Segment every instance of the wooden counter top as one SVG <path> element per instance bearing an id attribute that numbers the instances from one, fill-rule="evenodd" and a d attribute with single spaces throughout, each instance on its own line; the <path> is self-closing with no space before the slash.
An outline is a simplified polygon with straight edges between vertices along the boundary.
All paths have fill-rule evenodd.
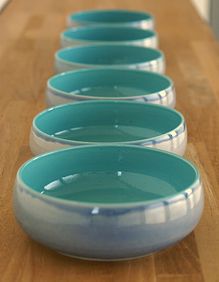
<path id="1" fill-rule="evenodd" d="M 202 281 L 215 282 L 219 280 L 219 126 L 219 46 L 207 25 L 199 18 L 190 2 L 185 0 L 133 0 L 122 1 L 116 0 L 88 0 L 84 1 L 68 0 L 39 0 L 35 1 L 21 0 L 12 0 L 0 15 L 0 127 L 1 131 L 0 142 L 0 281 L 5 282 L 25 281 L 42 282 L 144 282 L 197 282 Z M 206 200 L 204 213 L 200 223 L 193 233 L 181 242 L 169 249 L 148 257 L 137 260 L 113 263 L 88 262 L 68 258 L 60 255 L 32 241 L 27 236 L 16 223 L 12 209 L 12 192 L 15 175 L 19 166 L 31 156 L 28 144 L 29 132 L 33 116 L 45 107 L 44 100 L 44 93 L 47 78 L 53 73 L 53 54 L 59 47 L 59 34 L 65 27 L 66 16 L 71 12 L 91 8 L 121 8 L 138 9 L 152 12 L 157 20 L 157 28 L 160 38 L 160 48 L 165 52 L 167 63 L 167 74 L 171 76 L 175 83 L 177 95 L 177 109 L 181 111 L 185 117 L 188 125 L 189 142 L 186 156 L 195 162 L 201 171 L 205 189 Z"/>

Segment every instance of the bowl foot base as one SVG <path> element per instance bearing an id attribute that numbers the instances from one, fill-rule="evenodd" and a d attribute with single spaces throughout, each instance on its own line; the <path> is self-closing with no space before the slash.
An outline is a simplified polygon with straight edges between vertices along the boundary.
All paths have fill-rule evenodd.
<path id="1" fill-rule="evenodd" d="M 76 255 L 72 255 L 67 253 L 61 252 L 58 251 L 59 254 L 75 259 L 77 259 L 91 261 L 110 262 L 119 261 L 125 261 L 139 259 L 144 257 L 149 256 L 157 252 L 154 252 L 147 254 L 142 255 L 134 257 L 120 258 L 114 258 L 116 259 L 111 258 L 107 259 L 108 258 L 97 258 L 85 257 L 81 257 Z"/>

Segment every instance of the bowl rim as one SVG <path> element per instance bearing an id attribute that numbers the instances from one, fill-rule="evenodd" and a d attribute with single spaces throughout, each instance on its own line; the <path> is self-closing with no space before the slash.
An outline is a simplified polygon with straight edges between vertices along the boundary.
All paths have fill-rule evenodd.
<path id="1" fill-rule="evenodd" d="M 45 153 L 28 160 L 20 166 L 17 172 L 16 177 L 15 189 L 17 189 L 20 183 L 22 191 L 25 188 L 25 192 L 49 204 L 53 204 L 62 205 L 68 207 L 88 208 L 92 208 L 96 207 L 104 209 L 111 209 L 118 208 L 116 209 L 133 208 L 137 208 L 142 206 L 157 207 L 163 205 L 164 202 L 169 201 L 173 203 L 189 197 L 189 195 L 193 194 L 196 189 L 201 186 L 202 188 L 202 183 L 200 173 L 197 167 L 190 161 L 180 156 L 170 152 L 163 151 L 163 150 L 145 147 L 121 145 L 99 145 L 97 146 L 91 145 L 80 147 L 72 147 Z M 55 197 L 50 195 L 42 194 L 36 191 L 29 185 L 24 182 L 22 178 L 21 174 L 25 168 L 27 166 L 31 163 L 36 161 L 41 158 L 45 158 L 50 155 L 54 154 L 59 155 L 66 151 L 75 150 L 79 150 L 89 148 L 98 148 L 100 147 L 117 147 L 124 148 L 122 147 L 130 148 L 134 148 L 140 150 L 154 151 L 160 154 L 165 154 L 177 159 L 185 163 L 193 170 L 195 174 L 195 178 L 193 182 L 187 187 L 183 189 L 179 192 L 176 192 L 168 196 L 152 200 L 139 201 L 135 202 L 127 203 L 110 203 L 88 202 L 71 200 Z"/>
<path id="2" fill-rule="evenodd" d="M 105 44 L 103 43 L 117 44 L 121 44 L 142 42 L 158 38 L 158 34 L 156 31 L 147 29 L 142 29 L 138 27 L 126 27 L 128 26 L 122 27 L 118 27 L 106 25 L 92 25 L 88 26 L 84 25 L 86 26 L 81 26 L 71 27 L 66 29 L 60 33 L 60 38 L 61 42 L 64 40 L 70 42 L 81 42 L 85 43 L 87 42 L 92 43 L 92 42 L 100 44 L 100 43 Z M 117 40 L 110 41 L 106 40 L 84 39 L 72 38 L 64 33 L 68 31 L 80 31 L 87 30 L 92 32 L 96 29 L 108 30 L 112 29 L 117 30 L 117 29 L 126 30 L 136 31 L 141 30 L 142 32 L 149 33 L 147 34 L 149 35 L 139 39 Z"/>
<path id="3" fill-rule="evenodd" d="M 100 25 L 114 25 L 133 24 L 137 24 L 147 22 L 154 22 L 154 17 L 152 13 L 137 10 L 125 9 L 90 9 L 92 10 L 86 9 L 88 10 L 80 10 L 74 13 L 69 14 L 67 17 L 68 22 L 72 24 L 72 23 L 87 24 L 98 24 L 96 21 L 80 20 L 79 20 L 72 18 L 76 15 L 78 15 L 87 13 L 91 13 L 100 12 L 98 13 L 105 12 L 117 12 L 132 13 L 138 15 L 140 14 L 146 16 L 146 18 L 141 20 L 132 21 L 120 22 L 111 23 L 107 22 L 99 22 L 99 26 Z"/>
<path id="4" fill-rule="evenodd" d="M 57 96 L 69 98 L 74 99 L 74 97 L 83 100 L 99 100 L 97 99 L 106 100 L 110 100 L 108 99 L 117 100 L 132 100 L 139 99 L 144 97 L 148 97 L 159 96 L 160 93 L 164 91 L 168 91 L 170 89 L 174 89 L 174 84 L 173 80 L 169 77 L 163 74 L 155 73 L 156 72 L 137 70 L 133 69 L 111 68 L 106 67 L 108 68 L 101 67 L 103 68 L 85 69 L 81 69 L 62 72 L 54 75 L 50 77 L 47 81 L 47 91 L 50 90 Z M 161 89 L 161 90 L 143 94 L 143 95 L 116 97 L 111 96 L 111 97 L 94 96 L 75 94 L 71 92 L 70 93 L 59 89 L 51 85 L 52 80 L 69 74 L 69 75 L 77 73 L 90 72 L 97 72 L 102 70 L 107 71 L 109 70 L 114 71 L 120 71 L 132 73 L 140 73 L 143 75 L 142 76 L 150 74 L 150 75 L 155 76 L 159 78 L 165 79 L 169 84 L 170 85 L 166 88 Z"/>
<path id="5" fill-rule="evenodd" d="M 151 142 L 154 140 L 158 140 L 162 139 L 173 132 L 180 130 L 182 126 L 186 130 L 186 125 L 184 117 L 180 112 L 176 110 L 162 105 L 146 103 L 142 103 L 134 101 L 107 100 L 87 100 L 83 101 L 58 105 L 44 110 L 39 113 L 33 118 L 32 125 L 32 130 L 35 134 L 44 139 L 48 141 L 55 142 L 60 144 L 71 145 L 71 146 L 76 145 L 99 145 L 104 144 L 133 145 Z M 114 142 L 91 142 L 85 141 L 69 140 L 50 135 L 46 133 L 37 127 L 36 123 L 37 119 L 47 113 L 55 110 L 61 108 L 73 107 L 77 107 L 77 105 L 83 105 L 85 104 L 123 104 L 138 105 L 141 107 L 147 107 L 152 108 L 173 113 L 180 118 L 180 122 L 177 127 L 167 132 L 154 137 L 135 140 L 134 141 Z"/>
<path id="6" fill-rule="evenodd" d="M 127 68 L 130 66 L 139 66 L 139 67 L 147 65 L 151 65 L 156 63 L 160 61 L 164 61 L 165 57 L 164 52 L 159 49 L 152 48 L 150 47 L 146 47 L 134 45 L 118 44 L 114 44 L 104 43 L 100 44 L 94 44 L 80 45 L 74 46 L 70 46 L 57 50 L 54 55 L 55 61 L 57 63 L 61 63 L 64 65 L 72 66 L 85 67 L 91 68 L 106 67 L 108 66 L 108 68 L 115 67 L 122 67 L 122 66 Z M 160 56 L 157 58 L 152 60 L 136 63 L 115 64 L 111 65 L 101 64 L 91 64 L 74 62 L 60 58 L 60 53 L 65 51 L 79 49 L 83 49 L 91 47 L 93 48 L 97 47 L 106 47 L 106 46 L 111 48 L 119 47 L 123 49 L 126 48 L 147 49 L 153 52 L 158 52 L 156 53 Z"/>

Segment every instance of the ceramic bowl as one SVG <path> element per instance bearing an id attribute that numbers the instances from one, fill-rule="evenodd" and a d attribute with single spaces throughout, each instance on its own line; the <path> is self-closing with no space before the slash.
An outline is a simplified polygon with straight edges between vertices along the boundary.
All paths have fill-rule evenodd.
<path id="1" fill-rule="evenodd" d="M 160 51 L 156 49 L 130 45 L 97 44 L 93 45 L 86 45 L 73 47 L 69 47 L 62 49 L 58 50 L 55 55 L 55 66 L 56 72 L 63 72 L 75 69 L 88 68 L 98 68 L 103 67 L 112 68 L 137 69 L 151 71 L 160 73 L 164 73 L 165 69 L 165 63 L 164 54 Z"/>
<path id="2" fill-rule="evenodd" d="M 67 23 L 68 27 L 81 25 L 83 26 L 98 25 L 108 25 L 118 27 L 136 27 L 144 29 L 154 29 L 154 18 L 151 14 L 143 12 L 138 11 L 124 10 L 90 10 L 88 11 L 84 11 L 75 13 L 70 15 L 67 19 Z"/>
<path id="3" fill-rule="evenodd" d="M 52 106 L 79 101 L 90 100 L 104 100 L 108 99 L 113 100 L 132 100 L 146 103 L 159 104 L 173 108 L 176 100 L 174 85 L 171 79 L 163 75 L 150 72 L 144 72 L 137 70 L 111 69 L 104 68 L 102 69 L 91 69 L 72 71 L 59 74 L 52 77 L 48 80 L 47 85 L 46 98 L 48 106 Z"/>
<path id="4" fill-rule="evenodd" d="M 102 144 L 106 143 L 110 144 L 114 143 L 138 145 L 162 149 L 183 155 L 185 151 L 187 142 L 187 134 L 185 122 L 183 116 L 178 112 L 169 108 L 157 105 L 134 102 L 122 101 L 87 101 L 62 105 L 43 111 L 34 118 L 30 136 L 30 146 L 31 150 L 35 155 L 71 146 Z"/>
<path id="5" fill-rule="evenodd" d="M 63 254 L 74 257 L 98 260 L 111 260 L 128 259 L 146 255 L 158 251 L 175 243 L 191 232 L 199 221 L 203 207 L 203 192 L 198 171 L 193 165 L 184 159 L 172 154 L 157 150 L 134 146 L 106 146 L 85 146 L 58 151 L 43 155 L 27 162 L 18 171 L 15 185 L 14 198 L 14 209 L 16 218 L 26 232 L 35 240 Z"/>
<path id="6" fill-rule="evenodd" d="M 89 26 L 87 27 L 80 27 L 68 29 L 61 33 L 60 38 L 62 47 L 66 47 L 79 45 L 96 44 L 96 43 L 101 44 L 107 43 L 114 44 L 118 44 L 135 45 L 156 48 L 158 47 L 158 40 L 157 35 L 154 31 L 150 30 L 145 30 L 138 28 L 121 27 L 99 26 Z"/>

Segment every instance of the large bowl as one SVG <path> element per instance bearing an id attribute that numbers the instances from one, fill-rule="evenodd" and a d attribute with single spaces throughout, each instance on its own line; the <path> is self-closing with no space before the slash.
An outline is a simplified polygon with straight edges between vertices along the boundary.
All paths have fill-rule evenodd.
<path id="1" fill-rule="evenodd" d="M 137 70 L 111 69 L 104 68 L 102 69 L 91 69 L 72 71 L 59 74 L 52 77 L 48 80 L 47 85 L 46 98 L 48 106 L 52 106 L 79 101 L 90 100 L 104 100 L 108 99 L 113 100 L 132 100 L 147 103 L 158 104 L 174 108 L 176 99 L 173 81 L 169 77 L 151 72 L 144 72 Z"/>
<path id="2" fill-rule="evenodd" d="M 145 12 L 126 10 L 90 10 L 88 11 L 83 11 L 71 14 L 67 19 L 67 23 L 68 27 L 81 25 L 83 26 L 100 25 L 106 25 L 118 27 L 138 27 L 144 29 L 154 29 L 154 17 L 150 14 Z"/>
<path id="3" fill-rule="evenodd" d="M 30 136 L 30 148 L 35 155 L 71 146 L 103 144 L 125 144 L 146 146 L 170 151 L 178 154 L 183 155 L 185 151 L 187 142 L 187 134 L 185 122 L 183 116 L 177 111 L 159 105 L 147 104 L 137 102 L 119 101 L 87 101 L 62 105 L 43 111 L 34 118 Z"/>
<path id="4" fill-rule="evenodd" d="M 16 218 L 26 232 L 35 240 L 63 254 L 74 257 L 98 260 L 113 260 L 133 258 L 150 254 L 176 243 L 192 231 L 200 219 L 203 207 L 203 192 L 198 171 L 191 163 L 175 155 L 161 151 L 133 146 L 86 146 L 62 150 L 43 155 L 27 162 L 18 171 L 15 185 L 14 198 L 14 209 Z"/>
<path id="5" fill-rule="evenodd" d="M 138 28 L 121 27 L 99 26 L 89 26 L 87 27 L 80 27 L 68 29 L 61 33 L 60 38 L 62 47 L 66 47 L 79 45 L 96 44 L 96 43 L 101 44 L 107 43 L 114 44 L 118 44 L 135 45 L 156 48 L 158 47 L 158 41 L 157 34 L 153 31 L 149 30 L 145 30 Z"/>
<path id="6" fill-rule="evenodd" d="M 62 49 L 58 50 L 55 54 L 55 66 L 56 72 L 63 72 L 75 69 L 88 68 L 98 68 L 103 67 L 112 68 L 136 69 L 156 72 L 160 73 L 164 73 L 165 69 L 165 63 L 164 54 L 160 51 L 156 49 L 130 45 L 97 44 L 85 45 L 73 47 L 69 47 Z"/>

